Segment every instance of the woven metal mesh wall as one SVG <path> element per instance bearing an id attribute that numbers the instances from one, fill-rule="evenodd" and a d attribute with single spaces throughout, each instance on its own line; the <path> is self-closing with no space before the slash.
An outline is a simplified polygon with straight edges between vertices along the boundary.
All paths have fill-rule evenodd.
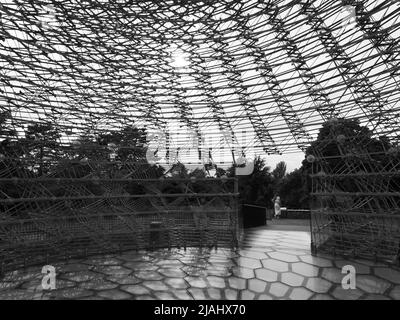
<path id="1" fill-rule="evenodd" d="M 216 161 L 233 162 L 243 154 L 278 154 L 305 151 L 324 122 L 338 118 L 353 118 L 372 129 L 375 138 L 383 134 L 394 148 L 399 141 L 400 65 L 399 33 L 400 9 L 396 1 L 310 0 L 139 1 L 97 0 L 57 0 L 35 1 L 5 0 L 0 3 L 0 176 L 1 240 L 5 247 L 23 243 L 22 248 L 34 239 L 46 243 L 45 239 L 74 239 L 74 223 L 68 220 L 50 221 L 73 214 L 82 227 L 78 238 L 86 238 L 82 232 L 99 235 L 98 244 L 115 242 L 105 238 L 109 229 L 127 231 L 132 221 L 121 222 L 125 214 L 149 208 L 166 208 L 168 204 L 159 202 L 160 195 L 150 185 L 136 186 L 130 179 L 160 178 L 159 166 L 144 162 L 148 149 L 154 149 L 168 165 L 178 159 L 202 164 L 212 155 Z M 319 213 L 327 205 L 335 213 L 398 214 L 398 191 L 397 187 L 398 163 L 387 144 L 379 151 L 384 160 L 376 158 L 369 149 L 360 147 L 360 141 L 345 136 L 346 143 L 367 157 L 361 161 L 348 156 L 349 152 L 338 153 L 342 159 L 340 167 L 324 164 L 325 177 L 314 177 L 318 187 L 313 191 L 319 199 Z M 347 192 L 345 186 L 340 186 L 342 177 L 356 180 L 355 193 L 343 195 L 347 200 L 327 200 L 325 194 Z M 324 145 L 314 152 L 318 165 L 325 161 Z M 211 189 L 205 192 L 219 198 L 221 192 Z M 177 192 L 186 199 L 187 189 Z M 316 221 L 318 230 L 328 230 Z M 90 214 L 99 215 L 92 222 Z M 37 236 L 39 229 L 47 236 Z"/>
<path id="2" fill-rule="evenodd" d="M 312 171 L 311 177 L 312 183 L 313 209 L 311 214 L 313 241 L 314 249 L 343 254 L 397 262 L 400 252 L 400 149 L 392 144 L 385 138 L 372 138 L 365 134 L 360 133 L 353 135 L 349 130 L 345 131 L 338 123 L 333 122 L 328 127 L 330 132 L 316 144 L 312 146 L 314 155 L 310 155 Z"/>
<path id="3" fill-rule="evenodd" d="M 52 190 L 54 196 L 21 198 L 10 201 L 2 201 L 3 214 L 0 223 L 0 259 L 3 271 L 8 269 L 73 257 L 132 249 L 147 249 L 180 247 L 237 247 L 240 235 L 235 187 L 238 182 L 234 179 L 175 179 L 118 179 L 96 180 L 85 178 L 75 180 L 59 178 L 37 181 L 31 185 L 23 179 L 14 179 L 13 183 L 34 194 Z M 90 188 L 96 186 L 97 195 L 91 193 Z M 81 192 L 86 189 L 86 193 Z"/>

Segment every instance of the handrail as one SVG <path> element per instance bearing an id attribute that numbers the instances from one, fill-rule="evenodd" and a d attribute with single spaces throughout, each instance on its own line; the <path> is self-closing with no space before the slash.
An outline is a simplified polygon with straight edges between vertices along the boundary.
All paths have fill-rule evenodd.
<path id="1" fill-rule="evenodd" d="M 259 206 L 260 205 L 246 204 L 241 204 L 244 205 L 254 207 L 266 209 L 269 209 L 267 207 Z"/>

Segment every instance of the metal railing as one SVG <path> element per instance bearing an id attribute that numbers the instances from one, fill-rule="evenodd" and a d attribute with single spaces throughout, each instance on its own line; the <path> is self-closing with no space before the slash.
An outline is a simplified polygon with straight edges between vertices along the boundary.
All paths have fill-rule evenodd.
<path id="1" fill-rule="evenodd" d="M 237 247 L 240 239 L 240 225 L 238 220 L 237 189 L 237 179 L 217 179 L 164 179 L 155 181 L 151 179 L 141 181 L 145 194 L 129 194 L 121 188 L 121 184 L 112 184 L 110 180 L 98 184 L 108 190 L 97 199 L 75 199 L 67 193 L 71 184 L 65 183 L 60 186 L 66 190 L 62 195 L 41 201 L 39 207 L 35 194 L 28 200 L 33 204 L 17 217 L 2 212 L 0 224 L 0 273 L 6 271 L 37 264 L 83 256 L 135 249 L 152 249 L 158 247 Z M 7 209 L 11 211 L 20 198 L 14 198 Z M 175 189 L 168 191 L 164 188 L 172 183 Z M 73 183 L 78 184 L 77 178 Z M 179 190 L 175 190 L 179 185 Z"/>

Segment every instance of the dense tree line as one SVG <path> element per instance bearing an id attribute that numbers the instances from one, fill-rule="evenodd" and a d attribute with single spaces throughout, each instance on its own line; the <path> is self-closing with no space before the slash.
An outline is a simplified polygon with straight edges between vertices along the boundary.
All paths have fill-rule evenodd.
<path id="1" fill-rule="evenodd" d="M 90 177 L 83 187 L 95 195 L 102 195 L 105 191 L 101 184 L 95 182 L 96 179 L 121 178 L 130 178 L 133 172 L 135 177 L 152 178 L 160 178 L 166 175 L 177 178 L 205 178 L 211 175 L 215 177 L 235 177 L 235 166 L 225 169 L 214 166 L 210 172 L 210 167 L 190 171 L 179 161 L 166 171 L 164 167 L 149 164 L 146 159 L 146 130 L 133 125 L 125 127 L 118 131 L 106 132 L 94 134 L 89 131 L 82 134 L 72 143 L 61 143 L 62 132 L 51 123 L 31 124 L 17 130 L 13 127 L 10 113 L 0 112 L 0 170 L 2 178 L 37 178 L 45 175 L 50 177 L 77 178 Z M 394 157 L 400 159 L 398 149 L 394 148 L 386 137 L 374 138 L 371 130 L 361 125 L 356 120 L 338 119 L 324 123 L 316 139 L 307 150 L 301 167 L 289 173 L 286 172 L 286 163 L 279 162 L 273 170 L 267 165 L 266 160 L 258 156 L 254 160 L 254 171 L 248 176 L 238 176 L 240 199 L 241 203 L 253 204 L 272 208 L 274 195 L 280 194 L 283 206 L 291 208 L 309 208 L 310 198 L 310 177 L 312 162 L 307 160 L 310 156 L 324 158 L 326 167 L 334 168 L 346 165 L 342 154 L 352 152 L 360 158 L 354 162 L 362 170 L 372 172 L 375 167 L 368 165 L 377 160 L 383 166 L 389 166 Z M 11 182 L 3 182 L 1 188 L 12 198 L 24 197 L 24 191 Z M 130 194 L 145 194 L 146 190 L 143 184 L 136 182 L 124 183 L 122 192 Z M 162 185 L 161 191 L 165 193 L 177 193 L 184 192 L 182 184 L 173 182 Z M 55 183 L 47 186 L 53 195 L 62 196 L 66 189 Z M 345 178 L 343 191 L 358 190 L 351 178 Z M 213 192 L 209 184 L 196 185 L 196 192 Z M 397 180 L 393 180 L 395 190 L 400 184 Z M 390 150 L 396 150 L 390 154 Z"/>

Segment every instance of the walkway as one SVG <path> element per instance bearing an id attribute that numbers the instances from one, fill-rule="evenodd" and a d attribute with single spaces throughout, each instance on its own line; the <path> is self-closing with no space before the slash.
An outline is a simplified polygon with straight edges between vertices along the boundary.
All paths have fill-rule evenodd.
<path id="1" fill-rule="evenodd" d="M 176 250 L 160 250 L 153 252 L 128 252 L 104 256 L 98 256 L 70 261 L 66 264 L 61 263 L 55 264 L 57 273 L 56 290 L 44 292 L 41 288 L 41 267 L 32 267 L 22 271 L 7 274 L 0 282 L 0 299 L 400 299 L 400 272 L 383 264 L 362 260 L 347 260 L 325 256 L 313 257 L 309 251 L 310 235 L 308 231 L 288 230 L 277 230 L 277 222 L 270 226 L 248 230 L 242 248 L 236 252 L 224 249 L 212 250 L 198 249 Z M 343 275 L 340 268 L 349 264 L 355 266 L 357 273 L 356 283 L 357 288 L 353 290 L 344 290 L 341 286 Z"/>

